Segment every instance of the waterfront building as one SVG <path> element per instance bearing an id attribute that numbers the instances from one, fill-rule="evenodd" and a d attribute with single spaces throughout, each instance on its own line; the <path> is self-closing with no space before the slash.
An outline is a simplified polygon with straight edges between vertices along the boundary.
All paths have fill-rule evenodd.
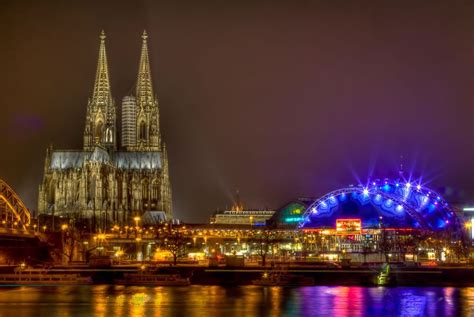
<path id="1" fill-rule="evenodd" d="M 263 226 L 265 225 L 267 220 L 268 220 L 274 215 L 275 211 L 269 210 L 243 210 L 241 211 L 229 210 L 227 211 L 220 211 L 215 213 L 211 218 L 210 223 L 213 224 L 225 224 L 242 225 Z"/>
<path id="2" fill-rule="evenodd" d="M 85 126 L 83 136 L 83 148 L 75 150 L 56 150 L 51 147 L 47 149 L 42 183 L 39 188 L 38 210 L 39 214 L 89 220 L 93 229 L 104 230 L 114 224 L 126 224 L 132 222 L 134 217 L 140 217 L 146 213 L 163 215 L 168 219 L 172 219 L 172 196 L 168 168 L 168 160 L 166 147 L 161 137 L 160 129 L 158 100 L 154 92 L 151 74 L 146 31 L 142 36 L 142 45 L 135 91 L 135 95 L 124 97 L 122 103 L 122 116 L 121 145 L 118 141 L 117 111 L 111 88 L 104 33 L 100 34 L 100 43 L 97 70 L 92 95 L 87 104 Z"/>
<path id="3" fill-rule="evenodd" d="M 267 221 L 275 214 L 275 210 L 269 210 L 249 209 L 245 208 L 240 200 L 239 191 L 237 191 L 235 201 L 230 210 L 217 211 L 211 216 L 210 220 L 210 224 L 214 224 L 221 225 L 219 224 L 232 225 L 240 225 L 261 226 L 265 226 Z"/>

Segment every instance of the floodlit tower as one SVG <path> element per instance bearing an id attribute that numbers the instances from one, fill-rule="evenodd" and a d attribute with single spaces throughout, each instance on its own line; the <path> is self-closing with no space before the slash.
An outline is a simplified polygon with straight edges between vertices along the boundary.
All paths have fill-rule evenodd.
<path id="1" fill-rule="evenodd" d="M 136 108 L 137 106 L 135 97 L 131 96 L 125 96 L 122 101 L 122 146 L 128 149 L 136 145 L 136 119 L 137 113 Z"/>
<path id="2" fill-rule="evenodd" d="M 159 124 L 159 111 L 157 98 L 154 95 L 151 75 L 147 40 L 148 36 L 145 30 L 142 36 L 142 47 L 137 80 L 136 91 L 137 113 L 136 133 L 137 147 L 139 150 L 150 151 L 160 151 L 161 147 L 161 140 Z"/>
<path id="3" fill-rule="evenodd" d="M 95 82 L 92 97 L 88 102 L 84 135 L 84 150 L 91 151 L 96 146 L 101 146 L 110 149 L 116 150 L 116 111 L 111 92 L 105 42 L 106 37 L 103 30 L 100 35 L 100 44 L 98 61 Z"/>

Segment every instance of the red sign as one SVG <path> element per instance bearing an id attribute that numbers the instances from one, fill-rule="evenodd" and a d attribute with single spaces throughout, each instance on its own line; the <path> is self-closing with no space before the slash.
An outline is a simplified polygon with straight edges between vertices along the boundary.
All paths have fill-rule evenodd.
<path id="1" fill-rule="evenodd" d="M 361 220 L 359 219 L 337 219 L 336 222 L 336 233 L 338 234 L 345 235 L 349 235 L 360 234 L 361 232 Z"/>

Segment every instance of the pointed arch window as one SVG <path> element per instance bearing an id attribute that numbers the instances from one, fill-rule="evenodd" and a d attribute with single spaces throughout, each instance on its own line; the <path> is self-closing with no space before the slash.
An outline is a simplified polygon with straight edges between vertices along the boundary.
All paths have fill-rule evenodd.
<path id="1" fill-rule="evenodd" d="M 154 180 L 152 184 L 152 195 L 151 199 L 156 202 L 159 200 L 160 189 L 160 185 L 158 181 L 159 180 Z"/>
<path id="2" fill-rule="evenodd" d="M 142 197 L 144 200 L 148 200 L 149 199 L 149 195 L 148 182 L 149 181 L 145 180 L 142 183 Z"/>
<path id="3" fill-rule="evenodd" d="M 95 138 L 96 142 L 102 141 L 103 139 L 103 125 L 102 121 L 98 121 L 96 124 L 95 131 Z"/>
<path id="4" fill-rule="evenodd" d="M 143 121 L 141 121 L 139 125 L 139 140 L 147 140 L 147 127 L 145 122 Z"/>
<path id="5" fill-rule="evenodd" d="M 113 137 L 112 130 L 109 126 L 106 130 L 105 140 L 108 144 L 109 143 L 113 142 Z"/>

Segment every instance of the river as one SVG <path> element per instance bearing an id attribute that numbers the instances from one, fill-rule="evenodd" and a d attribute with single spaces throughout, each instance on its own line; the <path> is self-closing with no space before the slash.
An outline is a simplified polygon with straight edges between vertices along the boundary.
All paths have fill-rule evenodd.
<path id="1" fill-rule="evenodd" d="M 322 286 L 291 288 L 246 286 L 230 287 L 193 285 L 188 287 L 131 287 L 107 285 L 85 286 L 0 287 L 0 316 L 12 316 L 16 317 L 29 316 L 115 316 L 237 316 L 241 317 L 254 316 L 335 316 L 339 317 L 376 316 L 474 316 L 474 288 L 428 287 L 362 287 Z"/>

